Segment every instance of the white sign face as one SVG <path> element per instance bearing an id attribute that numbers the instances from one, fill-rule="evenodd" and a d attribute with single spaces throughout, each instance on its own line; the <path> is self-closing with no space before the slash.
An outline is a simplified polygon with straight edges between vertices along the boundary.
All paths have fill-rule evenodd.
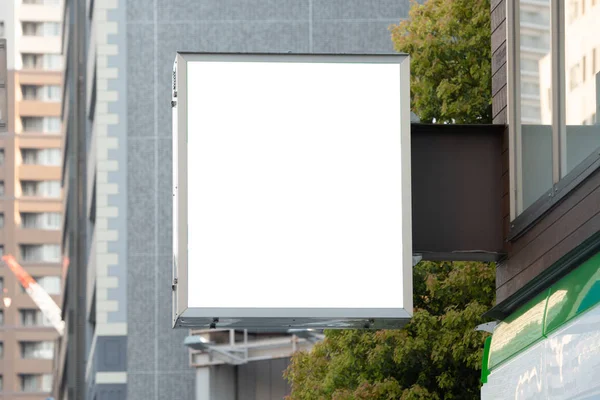
<path id="1" fill-rule="evenodd" d="M 187 223 L 187 280 L 187 307 L 191 309 L 238 309 L 241 317 L 252 317 L 252 309 L 306 310 L 297 316 L 311 317 L 309 309 L 344 310 L 349 314 L 324 315 L 331 317 L 357 317 L 352 310 L 386 310 L 386 316 L 407 317 L 412 313 L 412 260 L 410 210 L 410 156 L 408 98 L 402 99 L 403 85 L 408 87 L 406 56 L 389 57 L 395 62 L 379 62 L 369 59 L 337 62 L 334 55 L 320 62 L 298 56 L 288 63 L 283 55 L 275 62 L 267 59 L 187 60 L 185 93 L 187 106 L 187 162 L 186 181 L 179 184 L 187 184 L 187 218 L 178 224 Z"/>

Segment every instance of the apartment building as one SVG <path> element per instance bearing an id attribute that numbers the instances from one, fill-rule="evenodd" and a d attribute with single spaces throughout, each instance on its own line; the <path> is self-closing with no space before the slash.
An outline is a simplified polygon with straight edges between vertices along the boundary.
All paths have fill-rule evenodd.
<path id="1" fill-rule="evenodd" d="M 8 76 L 7 80 L 8 98 L 7 133 L 0 133 L 0 253 L 14 255 L 21 264 L 58 303 L 61 292 L 61 255 L 60 251 L 62 199 L 60 182 L 62 134 L 60 119 L 62 71 L 62 56 L 60 52 L 60 41 L 62 12 L 59 1 L 39 0 L 5 0 L 0 6 L 0 34 L 6 41 Z M 0 289 L 2 297 L 0 304 L 0 399 L 46 400 L 51 390 L 54 350 L 57 334 L 8 268 L 2 267 L 0 271 Z"/>

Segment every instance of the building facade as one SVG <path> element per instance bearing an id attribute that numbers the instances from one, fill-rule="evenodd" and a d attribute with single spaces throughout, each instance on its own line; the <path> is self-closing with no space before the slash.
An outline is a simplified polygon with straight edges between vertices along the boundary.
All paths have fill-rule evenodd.
<path id="1" fill-rule="evenodd" d="M 505 127 L 503 154 L 503 177 L 504 233 L 507 256 L 497 267 L 496 288 L 496 306 L 487 314 L 500 322 L 488 342 L 484 353 L 482 398 L 597 398 L 600 394 L 599 344 L 600 280 L 600 127 L 597 115 L 600 102 L 600 24 L 600 0 L 548 0 L 549 12 L 529 9 L 529 0 L 493 0 L 492 5 L 493 96 L 494 122 Z M 525 113 L 528 106 L 522 95 L 531 77 L 520 65 L 528 32 L 524 17 L 527 12 L 548 27 L 550 44 L 543 56 L 538 59 L 536 81 L 539 91 L 540 120 L 532 122 Z"/>
<path id="2" fill-rule="evenodd" d="M 4 132 L 0 133 L 0 254 L 13 254 L 19 262 L 56 301 L 60 302 L 62 265 L 60 256 L 62 197 L 60 182 L 61 168 L 62 134 L 60 119 L 62 64 L 60 41 L 62 15 L 59 1 L 45 0 L 6 0 L 0 6 L 0 37 L 6 38 L 7 66 L 7 115 L 1 116 L 7 123 Z M 3 299 L 0 305 L 0 396 L 4 399 L 45 399 L 50 395 L 52 384 L 52 362 L 57 334 L 8 268 L 2 267 L 0 271 L 0 287 Z"/>
<path id="3" fill-rule="evenodd" d="M 64 255 L 70 259 L 63 312 L 68 329 L 60 345 L 54 384 L 54 396 L 58 399 L 151 399 L 194 398 L 197 374 L 190 364 L 189 351 L 183 344 L 188 331 L 172 329 L 171 293 L 172 265 L 172 205 L 171 74 L 176 52 L 389 53 L 393 51 L 388 27 L 408 16 L 409 2 L 307 0 L 299 1 L 244 0 L 187 2 L 127 0 L 67 0 L 64 9 L 65 21 L 69 21 L 63 37 L 63 52 L 66 56 L 65 93 L 62 118 L 67 134 L 63 182 L 66 210 L 80 209 L 80 213 L 65 213 Z M 74 365 L 84 365 L 85 394 L 77 393 L 77 372 Z"/>

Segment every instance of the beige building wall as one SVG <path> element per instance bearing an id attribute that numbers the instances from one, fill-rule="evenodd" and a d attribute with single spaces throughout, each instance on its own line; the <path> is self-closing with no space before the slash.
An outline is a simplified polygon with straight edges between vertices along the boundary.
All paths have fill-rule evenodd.
<path id="1" fill-rule="evenodd" d="M 53 0 L 28 0 L 28 5 L 22 0 L 3 0 L 4 5 L 0 9 L 0 21 L 4 20 L 4 36 L 7 40 L 8 60 L 8 100 L 9 116 L 8 133 L 0 133 L 0 163 L 0 181 L 5 189 L 0 194 L 0 249 L 5 254 L 12 254 L 30 274 L 45 286 L 56 302 L 60 305 L 61 272 L 60 251 L 55 255 L 54 250 L 61 240 L 62 191 L 60 187 L 61 167 L 62 130 L 60 126 L 62 67 L 60 40 L 62 8 L 60 2 Z M 56 342 L 57 332 L 40 319 L 23 320 L 23 312 L 31 314 L 37 307 L 12 273 L 6 267 L 0 267 L 0 309 L 3 314 L 0 318 L 0 374 L 1 378 L 0 399 L 39 400 L 49 398 L 53 360 L 47 349 L 24 356 L 22 343 Z"/>

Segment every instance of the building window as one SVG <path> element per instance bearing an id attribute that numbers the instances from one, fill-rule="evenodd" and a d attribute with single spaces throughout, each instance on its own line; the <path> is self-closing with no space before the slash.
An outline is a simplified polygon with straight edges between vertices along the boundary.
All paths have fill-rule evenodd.
<path id="1" fill-rule="evenodd" d="M 43 117 L 22 117 L 21 119 L 24 133 L 25 132 L 42 132 L 43 130 Z"/>
<path id="2" fill-rule="evenodd" d="M 37 26 L 38 24 L 34 22 L 22 22 L 22 32 L 23 36 L 36 36 L 37 34 Z"/>
<path id="3" fill-rule="evenodd" d="M 0 375 L 0 391 L 3 391 L 3 375 Z"/>
<path id="4" fill-rule="evenodd" d="M 40 310 L 34 309 L 19 309 L 20 318 L 20 322 L 22 326 L 29 327 L 48 327 L 52 326 L 51 322 L 44 316 Z"/>
<path id="5" fill-rule="evenodd" d="M 4 356 L 4 351 L 3 342 L 0 342 L 0 358 L 1 360 Z"/>
<path id="6" fill-rule="evenodd" d="M 60 133 L 61 126 L 61 122 L 59 117 L 21 117 L 22 124 L 24 132 L 47 133 L 52 134 Z"/>
<path id="7" fill-rule="evenodd" d="M 23 53 L 22 56 L 22 63 L 23 69 L 41 69 L 43 66 L 43 59 L 41 54 Z"/>
<path id="8" fill-rule="evenodd" d="M 0 245 L 0 256 L 1 258 L 4 254 L 4 245 Z"/>
<path id="9" fill-rule="evenodd" d="M 61 55 L 57 54 L 46 54 L 43 59 L 44 63 L 43 64 L 43 68 L 46 70 L 61 70 L 63 67 L 63 59 Z"/>
<path id="10" fill-rule="evenodd" d="M 0 310 L 0 326 L 4 325 L 4 310 Z"/>
<path id="11" fill-rule="evenodd" d="M 534 1 L 522 0 L 516 3 L 519 24 L 510 33 L 508 43 L 521 43 L 513 47 L 509 55 L 513 66 L 519 69 L 510 77 L 512 93 L 508 106 L 510 119 L 515 137 L 511 169 L 514 173 L 511 182 L 515 196 L 511 198 L 511 219 L 515 218 L 543 197 L 548 198 L 548 194 L 557 190 L 556 185 L 579 164 L 600 147 L 600 127 L 595 116 L 600 105 L 600 88 L 596 84 L 599 72 L 597 42 L 588 38 L 600 37 L 600 25 L 588 17 L 590 4 L 585 4 L 585 0 L 569 0 L 564 3 L 564 12 L 556 18 L 550 18 L 553 12 L 560 9 L 561 2 L 557 0 Z M 554 47 L 550 46 L 551 32 L 558 32 L 560 45 Z M 540 95 L 534 94 L 537 85 Z"/>
<path id="12" fill-rule="evenodd" d="M 23 100 L 32 101 L 56 102 L 60 101 L 61 97 L 61 91 L 60 86 L 56 85 L 21 85 L 21 91 Z"/>
<path id="13" fill-rule="evenodd" d="M 40 277 L 32 277 L 49 295 L 61 295 L 61 281 L 60 277 L 56 276 L 44 276 Z M 24 293 L 26 292 L 25 288 L 21 286 L 21 292 Z"/>
<path id="14" fill-rule="evenodd" d="M 4 228 L 4 222 L 5 224 L 4 217 L 4 213 L 0 213 L 0 229 Z"/>
<path id="15" fill-rule="evenodd" d="M 61 226 L 61 214 L 53 212 L 48 212 L 44 213 L 21 213 L 21 227 L 25 229 L 31 229 L 54 230 L 59 230 Z"/>
<path id="16" fill-rule="evenodd" d="M 45 5 L 49 5 L 54 6 L 60 5 L 60 0 L 22 0 L 24 5 L 25 4 Z"/>
<path id="17" fill-rule="evenodd" d="M 0 166 L 4 165 L 5 159 L 5 151 L 4 149 L 0 149 Z"/>
<path id="18" fill-rule="evenodd" d="M 61 32 L 60 31 L 60 23 L 56 22 L 31 22 L 24 21 L 22 24 L 22 30 L 23 36 L 51 37 L 59 36 Z"/>
<path id="19" fill-rule="evenodd" d="M 20 247 L 21 258 L 23 262 L 38 263 L 55 263 L 60 262 L 60 246 L 56 244 L 21 244 Z"/>
<path id="20" fill-rule="evenodd" d="M 41 86 L 31 85 L 21 85 L 21 91 L 23 100 L 38 100 L 38 90 Z"/>
<path id="21" fill-rule="evenodd" d="M 60 149 L 30 149 L 23 148 L 21 151 L 22 164 L 32 165 L 61 166 L 61 153 Z"/>
<path id="22" fill-rule="evenodd" d="M 52 374 L 20 374 L 21 392 L 35 393 L 44 392 L 50 392 L 52 388 Z"/>
<path id="23" fill-rule="evenodd" d="M 61 194 L 61 190 L 60 181 L 21 181 L 21 186 L 22 196 L 29 197 L 59 198 Z"/>
<path id="24" fill-rule="evenodd" d="M 0 181 L 0 197 L 4 196 L 5 194 L 5 190 L 4 181 Z"/>
<path id="25" fill-rule="evenodd" d="M 0 277 L 0 292 L 3 292 L 4 288 L 4 281 L 3 277 Z"/>
<path id="26" fill-rule="evenodd" d="M 60 118 L 58 117 L 44 117 L 43 124 L 43 132 L 46 133 L 60 133 L 61 123 Z"/>
<path id="27" fill-rule="evenodd" d="M 42 97 L 42 101 L 53 101 L 53 102 L 62 100 L 61 99 L 61 90 L 60 86 L 56 85 L 48 85 L 43 87 Z"/>
<path id="28" fill-rule="evenodd" d="M 50 360 L 53 359 L 54 353 L 54 342 L 50 341 L 41 341 L 39 342 L 20 342 L 21 354 L 21 358 L 26 359 L 46 359 Z"/>
<path id="29" fill-rule="evenodd" d="M 63 66 L 63 57 L 59 54 L 48 54 L 26 53 L 22 53 L 22 64 L 24 69 L 51 70 L 61 70 Z"/>
<path id="30" fill-rule="evenodd" d="M 0 21 L 0 37 L 4 37 L 5 34 L 4 21 Z"/>

